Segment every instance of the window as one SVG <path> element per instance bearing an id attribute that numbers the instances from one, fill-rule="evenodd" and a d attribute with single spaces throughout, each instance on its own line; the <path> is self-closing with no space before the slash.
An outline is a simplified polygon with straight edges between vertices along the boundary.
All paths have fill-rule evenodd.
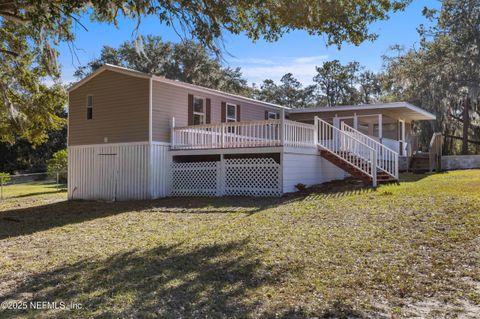
<path id="1" fill-rule="evenodd" d="M 194 97 L 193 102 L 193 123 L 194 125 L 198 125 L 205 124 L 205 102 L 204 98 Z"/>
<path id="2" fill-rule="evenodd" d="M 268 112 L 267 120 L 268 118 L 268 120 L 273 119 L 277 119 L 277 113 L 275 112 Z"/>
<path id="3" fill-rule="evenodd" d="M 226 122 L 236 122 L 237 120 L 237 106 L 234 104 L 227 104 L 226 107 Z"/>
<path id="4" fill-rule="evenodd" d="M 91 120 L 93 117 L 93 97 L 92 95 L 88 95 L 87 98 L 87 120 Z"/>

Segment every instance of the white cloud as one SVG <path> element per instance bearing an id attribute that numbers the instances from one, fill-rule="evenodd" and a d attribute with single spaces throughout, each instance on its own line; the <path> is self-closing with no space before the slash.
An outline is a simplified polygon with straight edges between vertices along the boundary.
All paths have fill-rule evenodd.
<path id="1" fill-rule="evenodd" d="M 323 64 L 329 57 L 325 55 L 320 55 L 318 56 L 308 56 L 286 57 L 272 57 L 268 59 L 251 58 L 231 59 L 230 62 L 231 66 L 240 66 L 244 77 L 251 83 L 259 84 L 266 79 L 271 79 L 277 82 L 279 82 L 282 76 L 287 73 L 291 73 L 304 85 L 308 85 L 313 83 L 313 78 L 316 73 L 315 67 Z"/>
<path id="2" fill-rule="evenodd" d="M 243 58 L 245 59 L 239 58 L 233 58 L 229 61 L 239 64 L 255 64 L 272 65 L 276 63 L 273 60 L 260 58 Z"/>
<path id="3" fill-rule="evenodd" d="M 299 63 L 307 63 L 322 62 L 324 61 L 329 57 L 325 55 L 321 55 L 319 56 L 311 56 L 299 57 L 294 59 L 294 62 Z"/>

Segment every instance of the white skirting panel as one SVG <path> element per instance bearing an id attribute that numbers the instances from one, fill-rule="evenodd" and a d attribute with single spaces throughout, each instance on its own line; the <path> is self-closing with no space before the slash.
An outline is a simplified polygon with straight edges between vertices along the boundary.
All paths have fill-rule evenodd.
<path id="1" fill-rule="evenodd" d="M 309 186 L 319 184 L 333 180 L 346 178 L 345 172 L 318 155 L 283 153 L 283 192 L 285 193 L 298 191 L 295 186 L 300 183 Z"/>
<path id="2" fill-rule="evenodd" d="M 69 153 L 68 199 L 129 200 L 136 199 L 147 199 L 165 196 L 168 192 L 167 167 L 168 163 L 168 146 L 158 145 L 151 145 L 147 143 L 127 143 L 123 144 L 114 144 L 79 146 L 68 147 Z"/>
<path id="3" fill-rule="evenodd" d="M 170 171 L 171 163 L 170 146 L 165 144 L 160 144 L 154 143 L 151 148 L 151 163 L 152 189 L 152 198 L 159 198 L 168 196 L 170 191 Z"/>
<path id="4" fill-rule="evenodd" d="M 91 199 L 95 198 L 95 172 L 94 168 L 95 156 L 95 148 L 73 147 L 68 147 L 68 199 Z"/>

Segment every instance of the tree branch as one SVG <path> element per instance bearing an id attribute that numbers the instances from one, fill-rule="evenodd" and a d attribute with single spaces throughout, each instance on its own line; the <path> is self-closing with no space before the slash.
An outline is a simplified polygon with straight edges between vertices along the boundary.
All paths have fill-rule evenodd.
<path id="1" fill-rule="evenodd" d="M 449 112 L 448 115 L 450 117 L 462 123 L 463 123 L 463 119 Z M 474 128 L 480 129 L 480 126 L 470 122 L 469 125 L 473 127 Z"/>
<path id="2" fill-rule="evenodd" d="M 15 57 L 18 57 L 19 55 L 19 54 L 13 51 L 5 49 L 0 49 L 0 53 L 1 52 L 11 55 Z"/>
<path id="3" fill-rule="evenodd" d="M 450 135 L 445 135 L 445 137 L 446 137 L 459 140 L 463 140 L 463 138 L 458 136 Z M 477 145 L 480 145 L 480 141 L 476 141 L 468 139 L 467 138 L 467 142 L 470 143 Z"/>
<path id="4" fill-rule="evenodd" d="M 0 11 L 0 16 L 1 16 L 8 20 L 19 23 L 23 24 L 28 21 L 22 17 L 16 15 L 9 12 L 4 11 Z"/>

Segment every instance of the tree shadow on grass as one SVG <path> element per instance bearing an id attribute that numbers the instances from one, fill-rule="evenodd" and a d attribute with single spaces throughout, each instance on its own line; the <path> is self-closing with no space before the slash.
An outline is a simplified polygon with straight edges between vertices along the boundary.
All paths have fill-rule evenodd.
<path id="1" fill-rule="evenodd" d="M 251 290 L 270 283 L 276 276 L 272 270 L 261 266 L 259 258 L 249 249 L 246 240 L 197 248 L 184 248 L 180 245 L 172 246 L 161 246 L 145 251 L 134 250 L 113 256 L 105 260 L 92 262 L 85 260 L 69 266 L 31 276 L 26 282 L 15 287 L 1 300 L 46 301 L 69 302 L 81 303 L 83 309 L 73 311 L 63 310 L 55 312 L 56 318 L 87 317 L 118 318 L 128 317 L 141 318 L 173 317 L 234 317 L 250 315 L 258 305 L 258 301 L 248 295 Z M 19 315 L 19 311 L 2 309 L 0 313 L 1 318 L 13 318 Z M 38 310 L 30 310 L 32 315 L 39 314 Z"/>
<path id="2" fill-rule="evenodd" d="M 289 194 L 292 198 L 292 200 L 307 200 L 309 201 L 321 199 L 334 198 L 366 194 L 375 192 L 375 188 L 373 188 L 369 185 L 358 179 L 352 178 L 347 178 L 343 180 L 337 180 L 328 182 L 310 187 L 305 190 L 305 191 Z"/>
<path id="3" fill-rule="evenodd" d="M 336 301 L 325 310 L 319 312 L 311 313 L 306 312 L 302 310 L 289 310 L 275 317 L 279 319 L 311 318 L 340 319 L 386 319 L 390 317 L 377 313 L 366 312 L 355 309 L 351 306 L 346 304 L 339 301 Z"/>
<path id="4" fill-rule="evenodd" d="M 247 217 L 264 210 L 295 202 L 306 200 L 312 200 L 318 197 L 335 197 L 355 194 L 372 191 L 367 187 L 359 188 L 343 181 L 339 181 L 325 184 L 309 189 L 305 192 L 292 193 L 282 197 L 271 198 L 235 197 L 208 198 L 204 197 L 174 198 L 166 198 L 157 200 L 129 201 L 117 202 L 83 201 L 79 200 L 55 202 L 43 205 L 0 211 L 0 240 L 5 238 L 31 234 L 36 232 L 66 225 L 80 223 L 98 218 L 102 218 L 127 212 L 135 212 L 144 211 L 156 214 L 243 214 Z"/>
<path id="5" fill-rule="evenodd" d="M 54 189 L 47 191 L 31 192 L 19 195 L 12 196 L 11 198 L 24 198 L 29 197 L 42 195 L 46 195 L 58 193 L 65 193 L 68 191 L 64 188 L 59 188 L 61 189 Z"/>
<path id="6" fill-rule="evenodd" d="M 113 202 L 87 201 L 62 201 L 38 206 L 0 211 L 0 239 L 30 234 L 41 231 L 70 224 L 80 223 L 98 218 L 102 218 L 127 212 L 145 211 L 158 214 L 229 214 L 236 213 L 248 216 L 268 209 L 296 202 L 319 200 L 347 196 L 367 194 L 375 191 L 374 189 L 360 181 L 353 179 L 348 179 L 321 184 L 310 188 L 304 191 L 288 194 L 282 197 L 270 198 L 236 197 L 209 198 L 203 197 L 167 198 L 155 200 Z"/>
<path id="7" fill-rule="evenodd" d="M 409 172 L 405 172 L 400 175 L 400 182 L 405 183 L 409 183 L 421 181 L 422 179 L 426 178 L 435 174 L 442 174 L 442 172 L 438 173 L 433 173 L 425 172 L 419 173 Z"/>
<path id="8" fill-rule="evenodd" d="M 146 211 L 152 213 L 161 213 L 170 214 L 174 213 L 191 214 L 227 214 L 236 213 L 249 215 L 280 204 L 286 200 L 282 198 L 226 198 L 169 198 L 154 200 L 112 202 L 90 201 L 62 201 L 36 206 L 0 211 L 0 240 L 5 238 L 26 235 L 70 224 L 74 224 L 128 212 Z"/>

